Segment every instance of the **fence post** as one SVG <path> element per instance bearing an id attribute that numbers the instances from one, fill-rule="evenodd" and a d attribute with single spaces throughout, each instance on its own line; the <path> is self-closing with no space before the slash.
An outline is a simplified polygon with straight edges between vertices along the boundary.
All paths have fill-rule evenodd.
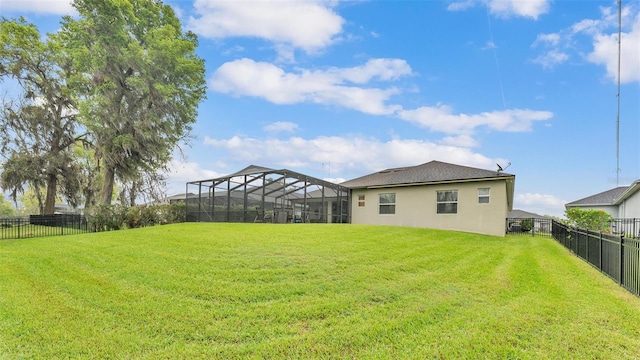
<path id="1" fill-rule="evenodd" d="M 536 236 L 535 235 L 535 229 L 536 223 L 536 219 L 532 218 L 531 220 L 532 224 L 532 230 L 531 228 L 532 237 Z"/>
<path id="2" fill-rule="evenodd" d="M 620 277 L 619 281 L 620 285 L 624 285 L 624 236 L 623 234 L 620 238 Z"/>
<path id="3" fill-rule="evenodd" d="M 600 233 L 599 242 L 599 268 L 602 272 L 602 261 L 603 243 L 603 235 L 604 234 Z"/>
<path id="4" fill-rule="evenodd" d="M 585 260 L 588 262 L 586 263 L 590 263 L 589 258 L 589 243 L 591 236 L 588 230 L 587 233 L 585 244 L 586 249 L 585 254 Z"/>

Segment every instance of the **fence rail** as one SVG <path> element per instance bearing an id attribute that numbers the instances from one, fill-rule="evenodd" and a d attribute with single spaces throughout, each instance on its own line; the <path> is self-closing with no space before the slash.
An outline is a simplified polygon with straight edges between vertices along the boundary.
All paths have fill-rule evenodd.
<path id="1" fill-rule="evenodd" d="M 506 218 L 506 234 L 520 235 L 541 236 L 551 238 L 552 236 L 551 232 L 553 219 L 549 218 Z"/>
<path id="2" fill-rule="evenodd" d="M 539 236 L 552 238 L 552 224 L 555 220 L 548 218 L 506 218 L 506 234 Z M 640 218 L 623 218 L 619 219 L 612 219 L 608 225 L 607 232 L 618 237 L 623 236 L 627 239 L 633 238 L 640 239 Z"/>
<path id="3" fill-rule="evenodd" d="M 612 234 L 625 236 L 623 237 L 628 238 L 640 238 L 640 218 L 624 218 L 620 219 L 614 219 L 610 221 L 609 227 Z"/>
<path id="4" fill-rule="evenodd" d="M 627 238 L 623 235 L 606 234 L 583 229 L 569 227 L 556 221 L 552 221 L 552 235 L 554 239 L 578 256 L 617 282 L 636 296 L 640 296 L 640 239 L 634 238 Z"/>
<path id="5" fill-rule="evenodd" d="M 47 236 L 68 235 L 84 233 L 89 232 L 90 230 L 85 217 L 81 215 L 68 215 L 33 215 L 26 217 L 6 218 L 0 219 L 0 239 L 18 239 Z"/>

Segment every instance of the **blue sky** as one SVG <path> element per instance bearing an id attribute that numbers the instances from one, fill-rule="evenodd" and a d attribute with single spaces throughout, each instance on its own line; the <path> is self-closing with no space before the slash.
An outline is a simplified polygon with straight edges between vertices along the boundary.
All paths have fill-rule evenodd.
<path id="1" fill-rule="evenodd" d="M 235 172 L 250 164 L 288 169 L 339 182 L 386 168 L 414 165 L 436 160 L 493 170 L 511 163 L 505 171 L 516 175 L 515 208 L 561 217 L 566 203 L 640 179 L 640 1 L 623 0 L 620 138 L 620 171 L 616 177 L 616 142 L 618 31 L 618 14 L 616 1 L 524 0 L 402 1 L 172 1 L 165 1 L 176 9 L 185 29 L 194 31 L 200 38 L 198 54 L 206 60 L 207 98 L 201 105 L 191 145 L 172 161 L 168 193 L 184 192 L 186 181 L 207 179 Z M 68 0 L 0 0 L 0 13 L 7 18 L 21 16 L 38 25 L 42 33 L 57 31 L 62 14 L 75 14 Z"/>

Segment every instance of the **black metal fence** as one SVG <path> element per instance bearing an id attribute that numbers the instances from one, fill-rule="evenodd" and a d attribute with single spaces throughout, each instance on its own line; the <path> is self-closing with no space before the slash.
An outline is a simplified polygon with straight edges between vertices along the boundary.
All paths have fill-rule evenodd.
<path id="1" fill-rule="evenodd" d="M 625 236 L 623 237 L 628 238 L 640 238 L 640 218 L 627 218 L 623 219 L 614 219 L 610 221 L 610 229 L 612 234 Z"/>
<path id="2" fill-rule="evenodd" d="M 552 224 L 553 220 L 550 218 L 506 218 L 506 234 L 521 235 L 539 236 L 551 238 L 552 236 Z"/>
<path id="3" fill-rule="evenodd" d="M 32 215 L 28 217 L 5 218 L 0 220 L 0 239 L 17 239 L 48 236 L 67 235 L 85 233 L 90 231 L 86 218 L 82 215 L 70 214 L 62 215 Z"/>
<path id="4" fill-rule="evenodd" d="M 552 236 L 565 247 L 610 277 L 635 295 L 640 296 L 640 238 L 628 238 L 623 235 L 616 235 L 569 227 L 557 221 L 552 221 Z"/>
<path id="5" fill-rule="evenodd" d="M 552 238 L 552 224 L 554 220 L 550 218 L 506 218 L 506 234 L 539 236 Z M 606 232 L 619 237 L 623 236 L 627 239 L 631 238 L 640 239 L 640 218 L 628 218 L 624 219 L 612 219 L 610 222 Z"/>

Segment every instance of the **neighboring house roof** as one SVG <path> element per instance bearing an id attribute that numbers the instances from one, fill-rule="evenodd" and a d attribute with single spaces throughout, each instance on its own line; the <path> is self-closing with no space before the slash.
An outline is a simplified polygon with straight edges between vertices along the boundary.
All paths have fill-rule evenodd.
<path id="1" fill-rule="evenodd" d="M 177 194 L 166 197 L 166 198 L 163 200 L 168 202 L 172 200 L 184 200 L 187 196 L 190 197 L 194 197 L 197 195 L 193 193 L 184 194 L 186 193 L 180 193 L 182 194 Z"/>
<path id="2" fill-rule="evenodd" d="M 590 196 L 565 204 L 565 207 L 586 206 L 593 206 L 614 205 L 617 199 L 619 199 L 629 188 L 629 186 L 622 186 L 609 190 Z"/>
<path id="3" fill-rule="evenodd" d="M 432 161 L 421 165 L 407 167 L 387 169 L 344 182 L 339 185 L 354 189 L 359 188 L 412 185 L 415 184 L 422 184 L 491 179 L 515 177 L 513 175 L 500 172 L 481 169 L 436 161 Z"/>
<path id="4" fill-rule="evenodd" d="M 640 191 L 640 180 L 637 180 L 629 186 L 627 188 L 615 201 L 616 206 L 617 205 L 623 202 L 623 201 L 627 199 L 637 192 Z"/>
<path id="5" fill-rule="evenodd" d="M 508 213 L 508 218 L 513 219 L 532 219 L 530 218 L 539 219 L 543 219 L 546 217 L 537 214 L 521 210 L 515 209 Z"/>

